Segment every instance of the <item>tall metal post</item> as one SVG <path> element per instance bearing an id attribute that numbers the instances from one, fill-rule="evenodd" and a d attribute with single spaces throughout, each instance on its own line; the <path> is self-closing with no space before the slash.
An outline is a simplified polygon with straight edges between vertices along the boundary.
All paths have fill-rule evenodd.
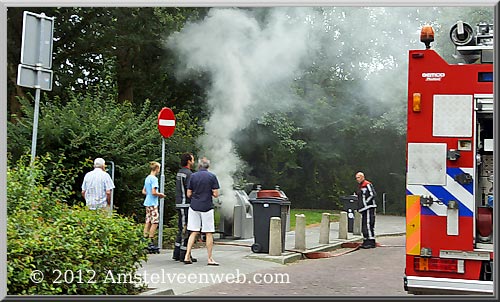
<path id="1" fill-rule="evenodd" d="M 31 158 L 31 166 L 34 162 L 35 156 L 36 156 L 37 136 L 38 123 L 40 96 L 40 88 L 36 88 L 35 100 L 34 115 L 33 125 L 32 136 Z"/>
<path id="2" fill-rule="evenodd" d="M 386 210 L 385 212 L 386 198 L 386 193 L 383 193 L 383 213 L 385 216 Z"/>
<path id="3" fill-rule="evenodd" d="M 158 245 L 160 249 L 162 248 L 163 230 L 164 205 L 164 198 L 160 198 L 160 206 L 158 235 Z M 161 167 L 160 188 L 160 193 L 164 193 L 165 178 L 164 174 L 164 170 L 165 148 L 165 139 L 166 138 L 162 137 L 162 154 Z"/>
<path id="4" fill-rule="evenodd" d="M 34 162 L 36 154 L 37 138 L 38 121 L 40 101 L 40 88 L 41 72 L 39 69 L 37 72 L 37 79 L 35 89 L 36 87 L 35 102 L 34 115 L 33 128 L 32 137 L 31 160 L 31 166 Z M 43 60 L 42 50 L 44 46 L 44 42 L 42 38 L 39 42 L 38 57 L 38 62 L 37 67 L 41 68 Z M 41 38 L 42 37 L 44 30 L 44 24 L 43 19 L 40 19 L 40 30 L 39 34 Z M 44 12 L 40 16 L 45 17 Z"/>
<path id="5" fill-rule="evenodd" d="M 111 192 L 110 208 L 109 215 L 111 216 L 113 214 L 114 200 L 114 189 L 112 189 Z M 114 181 L 115 165 L 113 161 L 109 161 L 109 162 L 111 165 L 111 177 L 114 184 Z"/>

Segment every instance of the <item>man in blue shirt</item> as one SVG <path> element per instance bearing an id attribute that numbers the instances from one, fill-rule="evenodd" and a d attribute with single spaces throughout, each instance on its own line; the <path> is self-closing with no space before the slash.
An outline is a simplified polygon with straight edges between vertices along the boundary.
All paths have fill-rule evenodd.
<path id="1" fill-rule="evenodd" d="M 217 198 L 219 194 L 218 189 L 220 188 L 216 175 L 208 171 L 210 162 L 205 156 L 199 160 L 199 168 L 198 172 L 192 174 L 188 184 L 187 197 L 192 199 L 190 205 L 188 212 L 188 220 L 187 229 L 192 232 L 189 237 L 186 255 L 184 259 L 184 264 L 190 264 L 194 261 L 190 258 L 192 247 L 198 234 L 201 232 L 206 234 L 206 242 L 208 257 L 208 265 L 218 266 L 219 264 L 212 259 L 213 239 L 213 233 L 215 232 L 214 213 L 212 197 Z"/>
<path id="2" fill-rule="evenodd" d="M 146 196 L 143 204 L 146 209 L 146 216 L 144 230 L 144 237 L 151 239 L 149 246 L 154 248 L 153 240 L 159 221 L 158 202 L 158 198 L 164 198 L 165 196 L 163 193 L 159 192 L 158 178 L 156 176 L 160 171 L 161 166 L 158 162 L 152 161 L 154 162 L 150 162 L 150 174 L 146 178 L 144 182 L 144 186 L 141 192 Z"/>

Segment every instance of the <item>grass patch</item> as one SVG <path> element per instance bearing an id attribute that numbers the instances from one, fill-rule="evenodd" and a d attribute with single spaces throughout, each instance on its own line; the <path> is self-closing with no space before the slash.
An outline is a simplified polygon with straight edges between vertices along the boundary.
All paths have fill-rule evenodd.
<path id="1" fill-rule="evenodd" d="M 293 229 L 295 228 L 295 220 L 296 222 L 295 214 L 304 214 L 306 218 L 306 226 L 311 226 L 320 224 L 322 217 L 322 213 L 331 213 L 330 220 L 332 222 L 339 221 L 339 215 L 338 211 L 329 210 L 313 209 L 291 209 L 290 218 L 290 228 Z"/>

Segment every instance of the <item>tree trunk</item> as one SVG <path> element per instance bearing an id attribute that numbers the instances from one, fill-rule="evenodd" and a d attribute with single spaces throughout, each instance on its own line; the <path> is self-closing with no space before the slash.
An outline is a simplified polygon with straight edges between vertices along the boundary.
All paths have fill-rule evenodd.
<path id="1" fill-rule="evenodd" d="M 133 81 L 134 79 L 133 74 L 133 70 L 134 52 L 133 47 L 125 50 L 119 51 L 117 53 L 117 78 L 118 100 L 121 102 L 128 101 L 133 103 Z"/>
<path id="2" fill-rule="evenodd" d="M 15 88 L 10 90 L 9 99 L 8 112 L 10 113 L 10 117 L 12 122 L 16 122 L 14 116 L 20 117 L 22 113 L 21 110 L 21 105 L 18 100 L 18 98 L 25 98 L 27 97 L 22 87 L 17 85 L 17 77 L 16 70 L 13 64 L 9 63 L 7 68 L 8 78 L 8 84 Z"/>
<path id="3" fill-rule="evenodd" d="M 133 102 L 133 85 L 131 80 L 123 79 L 120 80 L 120 77 L 117 84 L 118 86 L 118 100 L 123 103 L 125 101 Z"/>

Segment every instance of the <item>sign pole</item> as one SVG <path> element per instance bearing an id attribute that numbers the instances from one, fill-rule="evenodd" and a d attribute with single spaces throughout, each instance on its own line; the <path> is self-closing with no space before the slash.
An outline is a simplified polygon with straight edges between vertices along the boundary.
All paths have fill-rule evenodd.
<path id="1" fill-rule="evenodd" d="M 35 105 L 34 114 L 33 131 L 32 140 L 31 165 L 33 165 L 35 158 L 36 154 L 37 138 L 37 133 L 39 112 L 40 94 L 40 87 L 41 73 L 39 69 L 37 72 L 37 79 L 35 89 L 36 87 Z M 43 58 L 43 53 L 45 41 L 41 37 L 39 41 L 38 60 L 38 64 L 35 66 L 42 66 Z M 44 25 L 43 18 L 47 17 L 43 13 L 40 15 L 42 19 L 39 19 L 39 25 L 40 23 L 39 31 L 39 35 L 43 38 L 44 29 Z"/>
<path id="2" fill-rule="evenodd" d="M 33 165 L 36 153 L 37 141 L 37 137 L 38 119 L 39 113 L 40 93 L 40 88 L 36 88 L 35 101 L 34 115 L 33 126 L 32 137 L 31 158 L 31 165 Z"/>
<path id="3" fill-rule="evenodd" d="M 385 216 L 385 212 L 386 198 L 386 193 L 383 193 L 383 213 Z"/>
<path id="4" fill-rule="evenodd" d="M 158 237 L 158 245 L 160 249 L 162 248 L 163 230 L 164 205 L 164 198 L 160 198 L 160 210 Z M 162 152 L 161 169 L 160 188 L 160 192 L 164 194 L 165 177 L 164 173 L 165 145 L 165 139 L 166 138 L 162 137 Z"/>
<path id="5" fill-rule="evenodd" d="M 112 216 L 113 212 L 114 202 L 114 189 L 111 190 L 111 194 L 110 207 L 109 216 Z M 111 165 L 111 177 L 114 184 L 114 178 L 115 166 L 113 161 L 109 161 L 109 162 Z"/>
<path id="6" fill-rule="evenodd" d="M 162 152 L 161 169 L 160 192 L 164 194 L 165 178 L 164 172 L 165 170 L 165 139 L 169 137 L 174 133 L 175 129 L 175 116 L 173 112 L 170 108 L 165 107 L 161 109 L 158 115 L 158 129 L 162 137 Z M 158 235 L 158 245 L 160 249 L 162 248 L 163 234 L 163 228 L 164 206 L 164 198 L 160 198 L 159 204 L 160 208 L 160 213 Z"/>

